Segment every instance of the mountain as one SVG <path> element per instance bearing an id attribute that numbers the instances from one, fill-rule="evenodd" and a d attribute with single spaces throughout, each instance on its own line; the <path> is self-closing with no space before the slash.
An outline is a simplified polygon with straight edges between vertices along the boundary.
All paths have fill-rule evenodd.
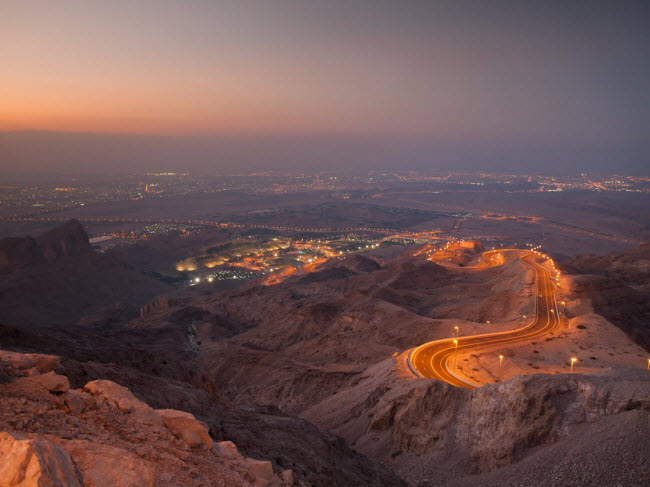
<path id="1" fill-rule="evenodd" d="M 170 287 L 129 267 L 115 258 L 95 252 L 90 246 L 88 236 L 78 221 L 73 220 L 38 237 L 8 238 L 0 239 L 0 322 L 34 325 L 35 326 L 54 323 L 75 322 L 84 315 L 111 307 L 137 307 L 156 296 L 170 291 Z"/>
<path id="2" fill-rule="evenodd" d="M 603 256 L 585 255 L 568 261 L 565 266 L 568 271 L 578 276 L 571 281 L 571 290 L 577 295 L 588 301 L 595 311 L 619 327 L 637 343 L 650 352 L 650 243 L 632 249 Z"/>
<path id="3" fill-rule="evenodd" d="M 613 257 L 619 276 L 594 274 L 608 265 L 594 264 L 585 275 L 577 269 L 597 256 L 560 264 L 564 275 L 559 293 L 566 303 L 562 325 L 544 339 L 498 352 L 471 350 L 459 358 L 459 370 L 474 362 L 486 371 L 497 353 L 504 353 L 510 375 L 496 377 L 477 390 L 458 389 L 442 382 L 416 378 L 405 363 L 410 349 L 428 341 L 450 337 L 455 325 L 462 336 L 522 327 L 522 315 L 533 316 L 535 272 L 518 257 L 500 259 L 498 266 L 472 269 L 483 247 L 468 241 L 436 262 L 428 247 L 410 246 L 383 258 L 377 254 L 331 259 L 311 274 L 295 274 L 273 286 L 256 281 L 238 290 L 155 299 L 138 316 L 116 309 L 96 312 L 75 324 L 33 326 L 0 324 L 0 343 L 8 350 L 53 354 L 61 358 L 56 374 L 66 376 L 72 388 L 82 388 L 94 380 L 109 380 L 129 389 L 135 397 L 153 408 L 185 411 L 206 425 L 213 442 L 233 441 L 243 456 L 270 462 L 276 476 L 289 469 L 303 485 L 365 486 L 492 485 L 642 485 L 648 474 L 650 399 L 645 355 L 615 326 L 598 314 L 598 296 L 626 296 L 627 289 L 642 293 L 646 283 L 641 272 L 644 252 Z M 121 432 L 131 426 L 129 417 L 117 417 L 113 428 L 123 449 L 153 462 L 152 452 Z M 39 421 L 6 427 L 36 435 L 37 428 L 55 425 Z M 76 261 L 96 254 L 83 252 L 48 262 Z M 572 375 L 564 362 L 574 354 L 581 357 Z M 623 312 L 630 302 L 607 301 L 611 309 Z M 208 463 L 198 458 L 195 466 L 201 473 Z M 600 285 L 602 279 L 613 279 L 609 288 Z M 116 412 L 108 409 L 103 416 L 110 420 Z"/>
<path id="4" fill-rule="evenodd" d="M 62 226 L 55 228 L 35 239 L 30 237 L 18 238 L 5 238 L 0 240 L 0 272 L 7 272 L 20 267 L 54 261 L 64 258 L 78 256 L 92 252 L 88 236 L 80 223 L 76 220 L 71 220 Z"/>

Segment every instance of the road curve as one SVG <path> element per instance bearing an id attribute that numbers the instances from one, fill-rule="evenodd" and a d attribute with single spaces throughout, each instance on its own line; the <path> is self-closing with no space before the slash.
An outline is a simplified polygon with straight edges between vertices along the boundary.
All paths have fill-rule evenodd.
<path id="1" fill-rule="evenodd" d="M 535 252 L 516 249 L 487 251 L 483 255 L 484 259 L 475 269 L 483 269 L 498 265 L 494 260 L 495 256 L 502 252 L 516 252 L 520 253 L 522 261 L 532 266 L 536 273 L 535 314 L 533 321 L 524 327 L 515 330 L 455 338 L 458 342 L 457 348 L 453 338 L 434 341 L 427 343 L 415 348 L 409 356 L 409 366 L 419 377 L 424 378 L 441 380 L 458 387 L 472 389 L 480 386 L 454 375 L 454 362 L 456 353 L 471 350 L 523 342 L 545 335 L 556 328 L 559 324 L 559 320 L 554 287 L 551 277 L 550 271 L 535 261 L 536 256 Z"/>

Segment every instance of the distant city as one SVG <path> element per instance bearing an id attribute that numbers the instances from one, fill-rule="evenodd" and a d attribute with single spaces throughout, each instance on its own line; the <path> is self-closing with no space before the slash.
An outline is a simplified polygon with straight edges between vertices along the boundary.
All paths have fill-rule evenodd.
<path id="1" fill-rule="evenodd" d="M 616 175 L 592 177 L 586 174 L 576 177 L 562 177 L 482 173 L 449 173 L 442 175 L 431 175 L 410 171 L 380 172 L 372 171 L 361 175 L 348 175 L 337 173 L 318 173 L 314 174 L 258 172 L 243 174 L 208 177 L 176 172 L 151 172 L 113 178 L 72 177 L 56 184 L 32 184 L 28 182 L 22 184 L 0 185 L 0 219 L 7 220 L 48 215 L 53 212 L 116 201 L 123 201 L 235 191 L 253 192 L 261 194 L 285 194 L 312 190 L 332 192 L 328 196 L 333 199 L 348 199 L 352 197 L 372 198 L 377 196 L 377 192 L 386 186 L 412 188 L 416 184 L 433 191 L 448 192 L 490 191 L 512 193 L 558 192 L 565 191 L 623 192 L 650 193 L 650 177 Z"/>

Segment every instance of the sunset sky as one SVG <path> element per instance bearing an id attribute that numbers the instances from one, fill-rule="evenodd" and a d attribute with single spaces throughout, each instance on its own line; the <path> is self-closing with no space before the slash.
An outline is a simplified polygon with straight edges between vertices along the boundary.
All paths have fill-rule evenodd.
<path id="1" fill-rule="evenodd" d="M 369 1 L 270 1 L 121 1 L 64 0 L 58 1 L 0 0 L 0 128 L 8 145 L 0 165 L 7 167 L 7 157 L 36 164 L 34 145 L 5 132 L 28 131 L 140 134 L 145 145 L 152 141 L 143 135 L 201 136 L 203 147 L 231 137 L 270 138 L 295 136 L 304 142 L 300 158 L 310 151 L 309 140 L 318 139 L 323 148 L 335 140 L 369 148 L 375 141 L 395 141 L 389 152 L 402 155 L 401 148 L 412 147 L 419 162 L 452 152 L 463 142 L 471 160 L 495 145 L 494 159 L 519 159 L 528 147 L 543 147 L 551 158 L 559 154 L 583 154 L 587 166 L 589 157 L 624 157 L 615 163 L 635 167 L 647 163 L 650 120 L 650 29 L 649 2 L 601 2 Z"/>

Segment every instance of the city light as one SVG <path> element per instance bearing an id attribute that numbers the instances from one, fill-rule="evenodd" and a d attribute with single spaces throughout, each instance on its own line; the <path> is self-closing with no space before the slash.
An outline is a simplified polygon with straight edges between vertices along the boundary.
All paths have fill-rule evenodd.
<path id="1" fill-rule="evenodd" d="M 579 361 L 578 360 L 577 358 L 573 357 L 571 359 L 571 366 L 570 373 L 574 372 L 573 371 L 574 366 L 575 362 Z"/>

